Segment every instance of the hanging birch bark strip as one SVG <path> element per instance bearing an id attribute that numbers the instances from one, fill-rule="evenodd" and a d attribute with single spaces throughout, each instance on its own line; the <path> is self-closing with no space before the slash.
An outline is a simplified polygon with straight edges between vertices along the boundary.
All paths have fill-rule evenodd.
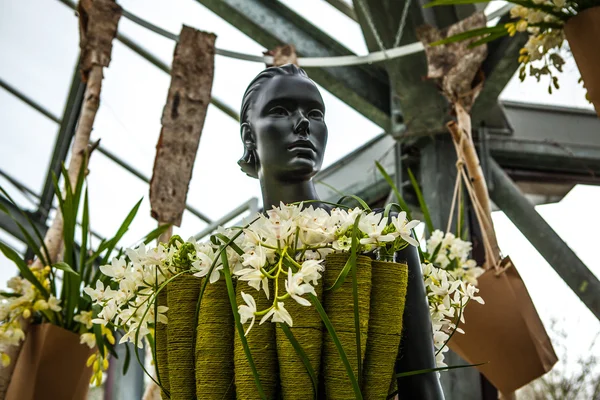
<path id="1" fill-rule="evenodd" d="M 73 185 L 84 162 L 93 125 L 100 102 L 100 96 L 103 74 L 102 67 L 108 67 L 111 59 L 112 41 L 116 35 L 118 23 L 122 12 L 121 7 L 112 0 L 83 0 L 78 4 L 82 74 L 82 78 L 87 84 L 80 116 L 71 150 L 71 157 L 68 168 L 68 176 Z M 44 238 L 44 242 L 48 250 L 49 260 L 52 264 L 58 261 L 62 250 L 62 238 L 64 222 L 62 215 L 58 209 L 56 215 Z M 10 348 L 7 352 L 12 361 L 10 365 L 0 369 L 0 397 L 4 399 L 23 341 L 21 345 Z M 30 268 L 37 269 L 44 267 L 40 260 L 35 260 Z M 27 333 L 27 326 L 23 326 L 23 331 Z"/>
<path id="2" fill-rule="evenodd" d="M 185 207 L 188 189 L 211 94 L 214 70 L 215 35 L 184 26 L 181 31 L 178 44 L 175 49 L 171 73 L 171 82 L 162 116 L 162 127 L 158 142 L 152 178 L 150 184 L 150 192 L 151 214 L 161 225 L 165 224 L 180 225 Z M 156 364 L 159 369 L 161 383 L 166 390 L 170 390 L 168 356 L 168 330 L 166 325 L 158 324 L 156 331 L 156 349 L 157 357 Z M 161 392 L 153 382 L 148 385 L 143 400 L 157 399 Z M 159 237 L 159 242 L 168 242 L 172 233 L 171 227 Z M 164 287 L 163 291 L 166 295 L 175 288 Z M 166 393 L 161 394 L 166 399 Z"/>
<path id="3" fill-rule="evenodd" d="M 175 49 L 171 75 L 172 80 L 162 118 L 162 128 L 158 142 L 153 174 L 150 184 L 150 199 L 152 210 L 152 215 L 156 220 L 180 226 L 194 163 L 210 99 L 214 72 L 215 35 L 184 26 L 181 31 L 179 42 Z"/>

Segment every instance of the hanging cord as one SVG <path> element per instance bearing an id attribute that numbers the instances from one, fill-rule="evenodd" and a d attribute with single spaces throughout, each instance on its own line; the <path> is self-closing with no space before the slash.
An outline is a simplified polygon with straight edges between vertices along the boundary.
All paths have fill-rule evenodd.
<path id="1" fill-rule="evenodd" d="M 403 35 L 404 29 L 406 23 L 408 12 L 411 2 L 411 0 L 406 0 L 404 6 L 403 11 L 399 25 L 396 35 L 393 48 L 399 47 L 401 39 Z"/>
<path id="2" fill-rule="evenodd" d="M 472 203 L 473 202 L 475 214 L 481 230 L 485 249 L 487 254 L 486 258 L 488 262 L 490 262 L 495 270 L 499 273 L 501 273 L 500 267 L 496 256 L 494 256 L 493 249 L 488 234 L 484 220 L 488 218 L 482 207 L 480 202 L 475 194 L 465 171 L 464 158 L 462 147 L 464 139 L 464 133 L 460 131 L 461 135 L 458 145 L 454 139 L 453 142 L 458 159 L 456 165 L 458 174 L 457 179 L 457 183 L 460 176 L 465 185 L 468 193 Z M 454 198 L 453 200 L 452 213 L 454 208 Z M 455 186 L 455 195 L 457 190 Z"/>
<path id="3" fill-rule="evenodd" d="M 394 43 L 394 48 L 389 49 L 385 49 L 374 24 L 367 9 L 365 13 L 370 27 L 373 31 L 381 51 L 371 53 L 361 56 L 356 55 L 327 57 L 298 57 L 298 63 L 300 67 L 336 67 L 369 64 L 402 57 L 424 51 L 424 45 L 420 42 L 416 42 L 402 46 L 398 46 L 403 33 L 411 0 L 407 0 L 404 9 Z M 149 22 L 124 9 L 123 10 L 123 16 L 129 20 L 161 36 L 174 41 L 178 41 L 178 35 L 172 33 Z M 260 56 L 216 48 L 215 53 L 221 56 L 242 60 L 256 62 L 266 64 L 273 64 L 273 56 Z M 503 15 L 509 12 L 513 5 L 507 5 L 491 13 L 487 17 L 488 21 Z M 72 0 L 57 0 L 72 8 L 77 6 Z M 359 0 L 359 4 L 364 8 L 363 0 Z"/>

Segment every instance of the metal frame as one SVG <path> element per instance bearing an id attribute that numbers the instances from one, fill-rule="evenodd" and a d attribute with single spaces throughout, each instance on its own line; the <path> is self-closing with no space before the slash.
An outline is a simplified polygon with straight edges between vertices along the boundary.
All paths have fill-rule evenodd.
<path id="1" fill-rule="evenodd" d="M 473 126 L 486 125 L 482 136 L 486 169 L 492 175 L 490 190 L 493 198 L 595 315 L 600 318 L 600 282 L 537 213 L 502 168 L 515 178 L 566 184 L 585 183 L 600 184 L 600 147 L 586 146 L 584 138 L 580 143 L 540 140 L 544 136 L 528 137 L 532 130 L 510 119 L 516 115 L 526 122 L 541 116 L 554 120 L 552 128 L 573 126 L 584 120 L 584 129 L 598 132 L 599 121 L 576 111 L 563 108 L 559 110 L 511 104 L 499 105 L 497 98 L 517 68 L 516 56 L 525 39 L 519 36 L 503 39 L 491 45 L 483 68 L 487 82 L 473 109 Z M 398 172 L 395 178 L 400 189 L 406 186 L 402 179 L 403 146 L 421 147 L 421 175 L 436 176 L 442 173 L 450 156 L 449 147 L 438 140 L 424 146 L 424 140 L 403 137 L 407 127 L 411 131 L 438 134 L 442 133 L 446 106 L 435 89 L 429 85 L 419 83 L 424 66 L 422 53 L 383 64 L 388 73 L 375 66 L 364 66 L 308 69 L 312 78 L 343 101 L 396 137 L 407 141 L 394 145 L 392 164 Z M 294 44 L 300 56 L 336 56 L 353 54 L 349 50 L 279 2 L 272 0 L 196 0 L 268 49 L 284 44 Z M 50 178 L 64 160 L 76 125 L 84 86 L 75 71 L 63 117 L 59 118 L 9 84 L 0 79 L 0 86 L 51 120 L 61 125 L 45 184 L 40 198 L 39 227 L 43 230 L 54 193 Z M 397 4 L 386 0 L 354 0 L 368 4 L 368 14 L 339 0 L 325 0 L 330 4 L 361 25 L 370 50 L 380 50 L 374 36 L 380 34 L 386 47 L 394 36 L 398 15 L 389 11 Z M 439 8 L 423 12 L 420 1 L 413 0 L 403 42 L 414 41 L 414 27 L 426 21 L 441 28 L 463 17 L 472 7 Z M 343 175 L 344 168 L 356 167 L 357 160 L 382 143 L 380 136 L 321 173 L 319 177 L 329 184 Z M 215 222 L 187 204 L 186 209 L 210 225 L 196 237 L 204 236 L 220 224 L 228 222 L 247 210 L 257 211 L 257 199 L 252 199 Z M 385 198 L 390 188 L 381 178 L 354 187 L 353 191 L 372 201 Z M 151 53 L 125 35 L 119 33 L 116 39 L 166 73 L 170 73 L 170 68 Z M 422 180 L 426 197 L 440 210 L 444 209 L 446 197 L 439 194 L 448 192 L 446 183 Z M 147 177 L 117 156 L 100 146 L 98 151 L 143 181 L 150 182 Z M 21 234 L 12 220 L 0 213 L 0 227 L 19 239 Z M 238 113 L 214 97 L 211 103 L 231 117 L 239 121 Z M 72 0 L 58 0 L 72 9 L 77 8 Z M 368 18 L 373 19 L 379 32 L 372 32 Z M 13 179 L 7 178 L 30 194 L 35 194 Z M 0 196 L 0 204 L 13 209 L 6 201 Z M 437 213 L 438 223 L 444 219 L 443 213 Z M 540 240 L 542 230 L 549 239 Z M 408 189 L 405 198 L 412 199 Z"/>

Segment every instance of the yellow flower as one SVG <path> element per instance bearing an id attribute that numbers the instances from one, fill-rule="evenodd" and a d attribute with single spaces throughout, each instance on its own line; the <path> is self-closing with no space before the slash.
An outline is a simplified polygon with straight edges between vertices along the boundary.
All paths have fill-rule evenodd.
<path id="1" fill-rule="evenodd" d="M 115 343 L 115 339 L 112 333 L 109 329 L 104 326 L 102 326 L 102 333 L 106 338 L 108 342 L 112 345 L 116 344 Z"/>
<path id="2" fill-rule="evenodd" d="M 527 21 L 522 19 L 516 23 L 516 30 L 520 32 L 523 32 L 527 30 Z"/>
<path id="3" fill-rule="evenodd" d="M 31 311 L 29 309 L 25 309 L 22 314 L 23 318 L 26 319 L 30 318 L 31 316 Z"/>
<path id="4" fill-rule="evenodd" d="M 86 366 L 89 367 L 93 364 L 97 357 L 98 353 L 94 353 L 88 358 L 86 362 Z"/>
<path id="5" fill-rule="evenodd" d="M 516 24 L 514 23 L 507 23 L 506 25 L 505 23 L 505 28 L 506 28 L 510 36 L 514 36 L 516 33 Z"/>
<path id="6" fill-rule="evenodd" d="M 3 367 L 6 367 L 10 364 L 11 360 L 9 355 L 5 353 L 2 353 L 0 357 L 1 358 L 1 362 Z"/>

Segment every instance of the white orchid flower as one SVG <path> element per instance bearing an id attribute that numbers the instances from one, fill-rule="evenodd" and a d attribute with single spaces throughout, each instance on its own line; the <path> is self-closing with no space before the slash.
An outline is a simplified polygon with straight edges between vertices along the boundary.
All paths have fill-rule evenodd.
<path id="1" fill-rule="evenodd" d="M 255 299 L 251 295 L 247 294 L 242 291 L 241 295 L 246 304 L 247 305 L 239 305 L 238 310 L 241 319 L 240 322 L 244 325 L 250 318 L 251 322 L 250 325 L 245 333 L 246 337 L 255 323 L 255 318 L 256 318 L 255 314 L 257 310 Z"/>
<path id="2" fill-rule="evenodd" d="M 307 283 L 302 283 L 303 279 L 302 273 L 292 274 L 291 269 L 288 269 L 288 278 L 285 282 L 285 289 L 291 296 L 295 300 L 300 304 L 304 306 L 309 306 L 312 304 L 307 299 L 299 297 L 307 293 L 310 293 L 316 296 L 316 293 L 314 287 Z"/>
<path id="3" fill-rule="evenodd" d="M 261 324 L 268 320 L 272 316 L 272 322 L 283 322 L 292 327 L 293 325 L 293 321 L 290 314 L 285 308 L 283 302 L 279 302 L 264 315 L 259 324 Z"/>
<path id="4" fill-rule="evenodd" d="M 417 220 L 413 220 L 408 222 L 406 218 L 406 212 L 402 211 L 396 216 L 392 217 L 392 223 L 396 229 L 396 233 L 405 241 L 411 245 L 418 247 L 418 243 L 411 235 L 411 230 L 417 226 L 421 222 Z"/>

